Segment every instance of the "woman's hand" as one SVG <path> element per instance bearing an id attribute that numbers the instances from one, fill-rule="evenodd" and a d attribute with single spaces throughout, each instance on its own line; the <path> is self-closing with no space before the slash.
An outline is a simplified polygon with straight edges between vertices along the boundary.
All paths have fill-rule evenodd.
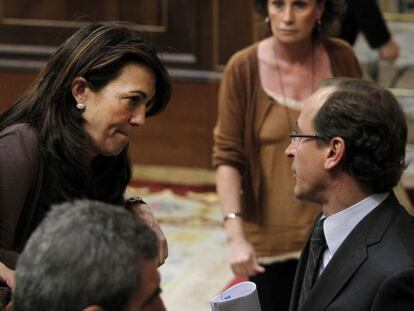
<path id="1" fill-rule="evenodd" d="M 0 280 L 5 283 L 11 289 L 13 289 L 15 285 L 15 271 L 9 268 L 2 263 L 0 261 Z M 11 296 L 11 291 L 5 287 L 3 287 L 1 292 L 0 295 L 0 307 L 6 305 L 4 309 L 6 311 L 11 311 L 13 310 L 11 301 L 9 303 Z"/>
<path id="2" fill-rule="evenodd" d="M 136 203 L 128 207 L 135 215 L 152 229 L 155 233 L 157 237 L 158 241 L 159 263 L 159 267 L 163 264 L 168 256 L 168 245 L 167 240 L 159 224 L 152 211 L 148 205 L 144 203 Z"/>
<path id="3" fill-rule="evenodd" d="M 241 238 L 236 240 L 230 241 L 230 264 L 233 271 L 235 275 L 240 276 L 244 276 L 248 277 L 256 275 L 257 273 L 261 273 L 265 272 L 265 268 L 258 263 L 254 249 L 250 243 L 244 239 Z"/>
<path id="4" fill-rule="evenodd" d="M 391 39 L 379 49 L 379 55 L 380 59 L 388 62 L 393 63 L 399 56 L 400 52 L 400 48 L 397 42 L 396 42 L 392 39 Z"/>
<path id="5" fill-rule="evenodd" d="M 8 287 L 12 289 L 14 288 L 15 282 L 15 271 L 9 268 L 2 263 L 0 261 L 0 280 L 7 284 Z"/>

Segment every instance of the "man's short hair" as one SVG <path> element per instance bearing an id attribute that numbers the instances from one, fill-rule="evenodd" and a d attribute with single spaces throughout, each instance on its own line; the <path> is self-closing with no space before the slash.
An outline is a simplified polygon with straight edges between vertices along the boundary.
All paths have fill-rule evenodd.
<path id="1" fill-rule="evenodd" d="M 374 83 L 364 80 L 344 78 L 334 78 L 323 81 L 319 88 L 332 87 L 336 89 L 328 97 L 314 118 L 314 128 L 318 135 L 322 137 L 323 142 L 328 143 L 333 137 L 338 136 L 344 138 L 346 146 L 345 158 L 342 164 L 342 169 L 355 178 L 364 189 L 375 193 L 388 192 L 397 184 L 406 166 L 405 161 L 405 154 L 407 138 L 407 123 L 403 110 L 394 95 L 388 90 Z"/>
<path id="2" fill-rule="evenodd" d="M 114 311 L 127 310 L 127 305 L 130 299 L 139 289 L 141 272 L 139 263 L 143 260 L 151 260 L 157 258 L 157 244 L 155 234 L 144 224 L 138 221 L 132 214 L 120 207 L 99 202 L 82 200 L 55 205 L 32 235 L 18 260 L 16 272 L 16 286 L 13 295 L 15 311 L 36 311 L 53 310 L 66 311 L 80 310 L 90 305 L 98 305 L 106 311 Z"/>

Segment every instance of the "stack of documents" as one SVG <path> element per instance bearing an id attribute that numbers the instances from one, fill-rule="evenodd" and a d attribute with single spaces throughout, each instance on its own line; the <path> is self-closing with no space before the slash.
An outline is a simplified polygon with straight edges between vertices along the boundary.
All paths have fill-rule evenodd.
<path id="1" fill-rule="evenodd" d="M 256 286 L 253 282 L 242 282 L 235 285 L 220 293 L 210 300 L 210 304 L 213 311 L 261 311 L 260 303 L 258 297 Z"/>

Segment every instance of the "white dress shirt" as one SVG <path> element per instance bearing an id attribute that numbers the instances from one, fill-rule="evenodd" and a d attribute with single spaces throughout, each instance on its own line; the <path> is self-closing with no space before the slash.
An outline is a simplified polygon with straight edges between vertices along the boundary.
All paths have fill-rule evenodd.
<path id="1" fill-rule="evenodd" d="M 320 218 L 326 218 L 323 225 L 325 238 L 327 243 L 327 247 L 323 255 L 323 261 L 320 266 L 319 275 L 320 275 L 343 242 L 346 238 L 362 219 L 365 217 L 385 200 L 390 193 L 378 193 L 370 196 L 357 203 L 352 206 L 330 216 L 329 217 L 323 216 Z"/>

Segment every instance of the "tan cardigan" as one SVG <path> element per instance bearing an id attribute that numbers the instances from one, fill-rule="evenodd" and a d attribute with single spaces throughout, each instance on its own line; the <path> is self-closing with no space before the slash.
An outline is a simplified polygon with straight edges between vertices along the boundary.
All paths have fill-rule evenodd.
<path id="1" fill-rule="evenodd" d="M 230 60 L 224 73 L 219 92 L 219 118 L 214 133 L 213 165 L 216 169 L 220 165 L 229 165 L 235 167 L 240 173 L 242 177 L 242 209 L 245 231 L 248 239 L 257 247 L 262 247 L 262 251 L 258 250 L 258 256 L 272 256 L 287 252 L 299 250 L 316 215 L 320 211 L 311 204 L 294 202 L 293 193 L 289 181 L 283 184 L 282 195 L 282 202 L 290 206 L 274 206 L 279 209 L 288 209 L 294 206 L 300 218 L 295 221 L 291 220 L 292 231 L 279 232 L 277 227 L 262 227 L 266 222 L 260 194 L 263 193 L 261 182 L 262 178 L 261 167 L 259 132 L 267 114 L 276 101 L 266 94 L 261 85 L 259 75 L 257 51 L 258 43 L 249 47 L 236 53 Z M 362 71 L 351 47 L 343 41 L 338 39 L 327 39 L 323 42 L 329 57 L 333 76 L 362 77 Z M 278 240 L 276 244 L 279 250 L 272 253 L 272 240 Z M 269 241 L 263 241 L 260 236 L 265 237 Z M 280 166 L 289 166 L 284 161 Z M 284 220 L 280 219 L 280 224 L 285 225 Z"/>
<path id="2" fill-rule="evenodd" d="M 225 164 L 237 168 L 243 178 L 243 190 L 245 206 L 258 207 L 259 203 L 260 175 L 257 133 L 254 134 L 255 122 L 262 123 L 274 100 L 265 93 L 260 84 L 258 68 L 257 49 L 258 43 L 236 53 L 230 60 L 224 73 L 219 92 L 219 117 L 214 132 L 213 167 L 216 168 L 220 165 Z M 362 77 L 362 71 L 357 59 L 350 46 L 342 40 L 336 39 L 328 39 L 323 42 L 329 57 L 333 76 Z M 242 210 L 246 220 L 260 221 L 260 208 L 249 208 L 249 210 Z"/>

